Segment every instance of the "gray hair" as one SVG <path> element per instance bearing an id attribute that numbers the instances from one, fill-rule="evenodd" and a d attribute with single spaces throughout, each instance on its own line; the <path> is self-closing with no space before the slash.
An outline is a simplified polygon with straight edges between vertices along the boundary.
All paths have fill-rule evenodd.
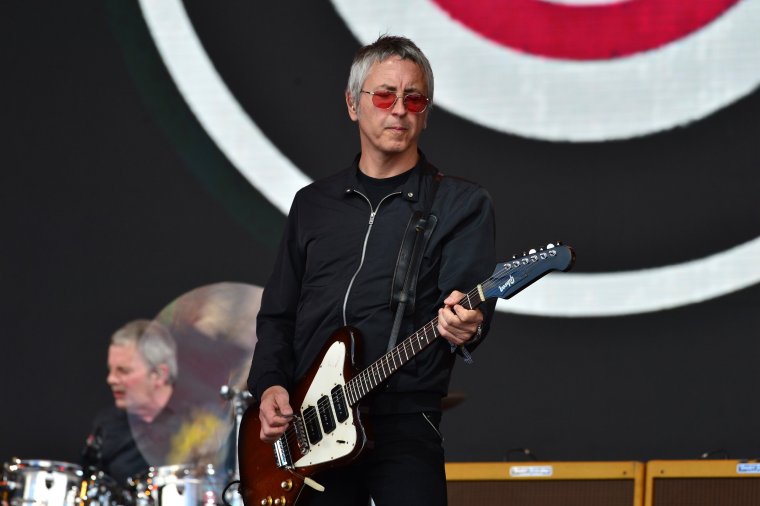
<path id="1" fill-rule="evenodd" d="M 129 322 L 114 333 L 111 338 L 111 344 L 116 346 L 131 344 L 135 345 L 141 357 L 152 370 L 156 370 L 160 364 L 166 364 L 169 372 L 169 383 L 174 384 L 178 376 L 177 353 L 177 345 L 169 330 L 159 322 L 144 319 L 140 319 Z"/>
<path id="2" fill-rule="evenodd" d="M 357 51 L 351 66 L 346 91 L 349 95 L 354 108 L 358 107 L 358 103 L 362 87 L 372 66 L 393 56 L 397 56 L 402 59 L 409 60 L 418 65 L 422 71 L 426 81 L 427 95 L 430 100 L 428 111 L 432 108 L 434 89 L 434 80 L 432 68 L 427 58 L 419 48 L 408 38 L 397 36 L 382 35 L 373 43 L 363 47 Z"/>

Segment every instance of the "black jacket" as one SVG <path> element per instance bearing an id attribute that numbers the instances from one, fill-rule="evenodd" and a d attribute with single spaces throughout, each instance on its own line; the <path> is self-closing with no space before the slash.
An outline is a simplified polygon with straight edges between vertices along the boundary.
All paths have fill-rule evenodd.
<path id="1" fill-rule="evenodd" d="M 258 399 L 269 386 L 281 385 L 289 390 L 307 371 L 332 333 L 347 324 L 361 331 L 363 353 L 358 359 L 359 369 L 365 367 L 385 352 L 395 313 L 390 307 L 391 285 L 401 242 L 412 212 L 423 209 L 426 193 L 430 191 L 434 171 L 422 154 L 406 183 L 386 197 L 373 210 L 358 181 L 356 164 L 330 177 L 314 182 L 298 192 L 293 202 L 273 272 L 265 288 L 257 321 L 257 343 L 248 382 L 251 391 Z M 494 251 L 494 215 L 490 196 L 481 186 L 453 177 L 443 177 L 432 208 L 438 223 L 426 247 L 419 274 L 414 315 L 406 319 L 397 338 L 399 342 L 434 318 L 445 297 L 454 289 L 467 292 L 492 273 L 496 262 Z M 372 409 L 376 412 L 403 412 L 440 409 L 440 398 L 446 394 L 455 357 L 447 341 L 440 338 L 390 378 Z M 484 336 L 493 311 L 493 302 L 480 305 L 486 317 Z"/>

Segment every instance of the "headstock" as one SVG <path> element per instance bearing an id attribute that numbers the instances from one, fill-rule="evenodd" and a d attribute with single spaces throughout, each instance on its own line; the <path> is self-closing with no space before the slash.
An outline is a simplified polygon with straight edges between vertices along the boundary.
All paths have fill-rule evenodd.
<path id="1" fill-rule="evenodd" d="M 507 299 L 513 296 L 540 278 L 552 271 L 567 271 L 571 269 L 575 260 L 575 253 L 571 247 L 557 243 L 550 243 L 538 250 L 532 249 L 519 257 L 514 257 L 510 260 L 498 264 L 490 278 L 480 285 L 485 298 L 491 298 L 498 297 Z"/>

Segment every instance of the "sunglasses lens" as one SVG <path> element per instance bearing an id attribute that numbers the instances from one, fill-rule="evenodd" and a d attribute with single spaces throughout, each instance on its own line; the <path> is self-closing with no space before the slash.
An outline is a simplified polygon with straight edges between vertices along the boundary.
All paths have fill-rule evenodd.
<path id="1" fill-rule="evenodd" d="M 424 95 L 417 93 L 412 93 L 404 96 L 403 102 L 406 109 L 411 112 L 418 113 L 424 111 L 428 103 L 428 99 Z M 389 109 L 396 103 L 397 95 L 389 91 L 377 91 L 371 94 L 373 105 L 381 109 Z"/>
<path id="2" fill-rule="evenodd" d="M 377 91 L 372 95 L 372 99 L 373 105 L 379 108 L 383 109 L 387 109 L 391 107 L 394 103 L 396 99 L 396 95 L 393 93 L 385 91 Z"/>
<path id="3" fill-rule="evenodd" d="M 405 96 L 404 101 L 405 106 L 410 112 L 417 113 L 422 112 L 426 108 L 427 104 L 427 99 L 424 95 L 418 94 L 410 94 Z"/>

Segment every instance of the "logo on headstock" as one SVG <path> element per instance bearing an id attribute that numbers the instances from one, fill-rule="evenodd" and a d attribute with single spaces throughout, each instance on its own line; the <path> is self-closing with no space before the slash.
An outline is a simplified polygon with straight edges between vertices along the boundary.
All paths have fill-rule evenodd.
<path id="1" fill-rule="evenodd" d="M 509 287 L 514 285 L 515 284 L 515 280 L 513 276 L 511 274 L 510 276 L 507 280 L 503 285 L 499 285 L 499 289 L 502 293 Z"/>

